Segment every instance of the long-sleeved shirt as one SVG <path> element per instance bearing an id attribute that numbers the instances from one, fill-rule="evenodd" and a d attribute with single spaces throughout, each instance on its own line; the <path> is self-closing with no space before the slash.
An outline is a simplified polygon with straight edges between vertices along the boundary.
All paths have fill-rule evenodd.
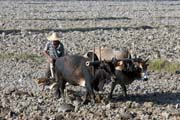
<path id="1" fill-rule="evenodd" d="M 44 51 L 48 51 L 48 53 L 51 57 L 55 57 L 55 58 L 59 57 L 64 56 L 64 45 L 60 42 L 59 46 L 56 48 L 54 47 L 52 42 L 48 41 L 50 42 L 47 42 L 45 46 Z"/>

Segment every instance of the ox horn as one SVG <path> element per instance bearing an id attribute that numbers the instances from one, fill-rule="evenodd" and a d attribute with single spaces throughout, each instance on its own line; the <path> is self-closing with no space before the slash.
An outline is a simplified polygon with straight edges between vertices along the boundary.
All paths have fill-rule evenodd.
<path id="1" fill-rule="evenodd" d="M 143 62 L 147 63 L 149 60 L 149 58 L 145 58 L 147 59 Z"/>

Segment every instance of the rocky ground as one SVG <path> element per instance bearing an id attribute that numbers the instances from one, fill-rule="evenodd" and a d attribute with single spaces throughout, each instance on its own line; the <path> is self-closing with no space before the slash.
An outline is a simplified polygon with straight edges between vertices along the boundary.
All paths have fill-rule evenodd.
<path id="1" fill-rule="evenodd" d="M 47 90 L 43 92 L 35 83 L 33 79 L 44 75 L 44 71 L 46 66 L 41 53 L 46 42 L 46 36 L 52 31 L 57 31 L 62 37 L 62 41 L 65 46 L 67 54 L 79 54 L 83 55 L 87 50 L 100 46 L 109 47 L 116 49 L 123 47 L 131 48 L 133 42 L 139 56 L 148 57 L 152 60 L 161 57 L 173 62 L 180 61 L 180 9 L 180 1 L 164 1 L 159 2 L 146 0 L 137 2 L 133 1 L 128 2 L 108 1 L 102 2 L 91 1 L 93 2 L 73 1 L 66 2 L 60 1 L 27 1 L 0 1 L 0 78 L 0 119 L 37 119 L 65 119 L 92 120 L 109 119 L 113 120 L 120 119 L 154 119 L 152 120 L 167 119 L 176 120 L 180 119 L 180 75 L 173 73 L 149 71 L 149 79 L 147 82 L 135 81 L 128 87 L 129 98 L 127 99 L 120 95 L 117 100 L 117 97 L 120 92 L 120 86 L 117 86 L 114 92 L 114 99 L 107 104 L 106 99 L 110 89 L 110 84 L 105 87 L 105 92 L 98 93 L 99 99 L 95 105 L 81 105 L 82 99 L 81 97 L 84 92 L 84 88 L 76 87 L 69 85 L 66 91 L 68 95 L 65 105 L 62 101 L 54 98 L 51 91 Z"/>

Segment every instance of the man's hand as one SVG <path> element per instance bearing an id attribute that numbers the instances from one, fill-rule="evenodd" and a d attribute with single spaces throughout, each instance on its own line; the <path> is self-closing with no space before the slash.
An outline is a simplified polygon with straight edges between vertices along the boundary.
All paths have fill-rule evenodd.
<path id="1" fill-rule="evenodd" d="M 51 63 L 55 62 L 56 58 L 54 57 L 55 58 L 49 57 L 48 56 L 48 61 Z"/>

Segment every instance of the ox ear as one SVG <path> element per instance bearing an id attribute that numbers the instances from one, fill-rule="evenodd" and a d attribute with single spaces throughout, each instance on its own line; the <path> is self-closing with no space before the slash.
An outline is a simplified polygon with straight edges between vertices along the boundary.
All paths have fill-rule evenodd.
<path id="1" fill-rule="evenodd" d="M 129 54 L 128 58 L 131 58 L 129 59 L 136 57 L 134 56 L 134 52 L 131 48 L 128 52 L 129 52 Z"/>
<path id="2" fill-rule="evenodd" d="M 116 58 L 117 57 L 113 57 L 111 61 L 113 62 L 111 63 L 115 65 L 117 61 Z"/>
<path id="3" fill-rule="evenodd" d="M 148 58 L 143 62 L 146 63 L 149 61 L 149 58 Z"/>
<path id="4" fill-rule="evenodd" d="M 117 65 L 122 66 L 123 65 L 123 61 L 119 61 L 118 60 Z"/>
<path id="5" fill-rule="evenodd" d="M 87 55 L 88 58 L 92 59 L 94 56 L 94 61 L 99 61 L 99 59 L 95 53 L 93 52 L 88 52 Z"/>

